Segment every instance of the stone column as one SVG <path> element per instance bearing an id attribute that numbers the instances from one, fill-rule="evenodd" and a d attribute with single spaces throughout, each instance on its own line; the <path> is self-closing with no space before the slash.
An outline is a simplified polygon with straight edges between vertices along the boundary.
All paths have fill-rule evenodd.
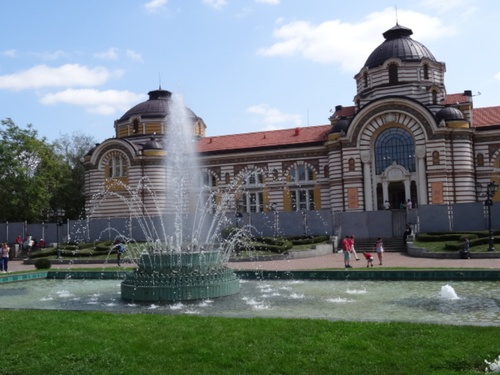
<path id="1" fill-rule="evenodd" d="M 365 150 L 360 153 L 361 157 L 361 160 L 363 164 L 364 188 L 365 211 L 373 211 L 373 194 L 374 194 L 372 186 L 371 169 L 371 156 L 369 150 Z"/>
<path id="2" fill-rule="evenodd" d="M 417 183 L 418 191 L 418 204 L 428 204 L 428 194 L 426 174 L 425 163 L 426 148 L 424 144 L 416 147 L 415 153 L 418 160 L 417 169 L 417 173 L 418 179 Z"/>

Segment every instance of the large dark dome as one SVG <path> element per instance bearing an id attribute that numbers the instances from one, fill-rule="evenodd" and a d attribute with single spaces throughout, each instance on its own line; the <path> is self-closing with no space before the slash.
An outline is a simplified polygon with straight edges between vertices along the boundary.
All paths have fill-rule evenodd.
<path id="1" fill-rule="evenodd" d="M 129 120 L 133 116 L 140 116 L 143 118 L 157 118 L 166 117 L 169 111 L 168 107 L 171 99 L 172 94 L 170 91 L 164 90 L 160 89 L 151 91 L 148 93 L 149 99 L 136 105 L 127 111 L 118 121 L 120 122 Z M 188 108 L 186 108 L 190 117 L 196 118 L 197 116 Z"/>
<path id="2" fill-rule="evenodd" d="M 424 58 L 427 58 L 435 62 L 436 60 L 430 51 L 422 44 L 410 38 L 413 33 L 411 29 L 401 26 L 397 24 L 397 25 L 382 34 L 386 40 L 374 50 L 368 58 L 364 66 L 368 68 L 374 68 L 383 65 L 385 61 L 391 58 L 397 58 L 403 61 L 420 61 Z"/>
<path id="3" fill-rule="evenodd" d="M 143 118 L 152 117 L 165 117 L 168 112 L 168 104 L 171 97 L 172 93 L 166 90 L 159 89 L 148 92 L 149 99 L 136 105 L 127 111 L 118 121 L 124 121 L 128 120 L 131 116 L 142 116 Z"/>

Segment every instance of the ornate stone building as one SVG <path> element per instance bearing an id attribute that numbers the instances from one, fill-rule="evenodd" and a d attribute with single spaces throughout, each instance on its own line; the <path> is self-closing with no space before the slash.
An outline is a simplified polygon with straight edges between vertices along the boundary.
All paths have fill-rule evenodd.
<path id="1" fill-rule="evenodd" d="M 447 66 L 436 59 L 426 47 L 412 38 L 410 29 L 397 25 L 383 34 L 385 40 L 371 53 L 355 78 L 356 90 L 353 106 L 337 106 L 327 125 L 211 137 L 205 134 L 206 126 L 201 118 L 190 112 L 205 183 L 213 189 L 227 189 L 235 179 L 243 179 L 244 191 L 235 198 L 234 209 L 241 212 L 325 210 L 348 212 L 381 210 L 388 205 L 395 209 L 411 201 L 413 206 L 469 203 L 478 201 L 476 183 L 499 182 L 500 160 L 500 107 L 474 108 L 471 91 L 447 95 L 444 76 Z M 169 123 L 168 103 L 171 93 L 160 89 L 149 93 L 150 99 L 131 109 L 115 122 L 115 138 L 109 139 L 89 151 L 84 161 L 86 169 L 86 195 L 89 201 L 104 185 L 110 190 L 124 190 L 124 184 L 133 187 L 147 208 L 152 204 L 144 193 L 141 197 L 140 182 L 144 177 L 149 180 L 157 197 L 161 197 L 165 175 L 161 159 L 169 152 L 162 147 L 162 140 Z M 118 199 L 108 201 L 100 211 L 106 217 L 124 216 L 123 203 Z"/>

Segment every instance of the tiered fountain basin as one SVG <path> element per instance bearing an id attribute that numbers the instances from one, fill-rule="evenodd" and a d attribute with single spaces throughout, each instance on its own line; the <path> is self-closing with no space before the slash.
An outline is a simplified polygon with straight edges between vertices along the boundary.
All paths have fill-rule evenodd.
<path id="1" fill-rule="evenodd" d="M 166 253 L 143 253 L 140 257 L 135 270 L 127 274 L 121 285 L 121 296 L 124 300 L 153 302 L 162 301 L 179 301 L 209 299 L 236 294 L 240 289 L 239 279 L 233 271 L 224 264 L 220 252 L 208 252 Z"/>

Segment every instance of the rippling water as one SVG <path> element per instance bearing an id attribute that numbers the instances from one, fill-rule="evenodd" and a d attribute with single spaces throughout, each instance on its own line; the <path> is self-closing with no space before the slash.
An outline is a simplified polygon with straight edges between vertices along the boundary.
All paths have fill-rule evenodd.
<path id="1" fill-rule="evenodd" d="M 169 303 L 129 303 L 120 299 L 120 280 L 44 280 L 13 283 L 0 285 L 0 308 L 76 310 L 166 314 L 196 314 L 208 316 L 237 317 L 269 317 L 302 318 L 359 321 L 403 321 L 448 324 L 470 324 L 500 326 L 500 282 L 457 282 L 413 281 L 409 282 L 385 281 L 241 281 L 241 291 L 236 295 L 209 300 Z M 455 292 L 457 298 L 448 298 L 440 292 L 445 284 Z"/>

